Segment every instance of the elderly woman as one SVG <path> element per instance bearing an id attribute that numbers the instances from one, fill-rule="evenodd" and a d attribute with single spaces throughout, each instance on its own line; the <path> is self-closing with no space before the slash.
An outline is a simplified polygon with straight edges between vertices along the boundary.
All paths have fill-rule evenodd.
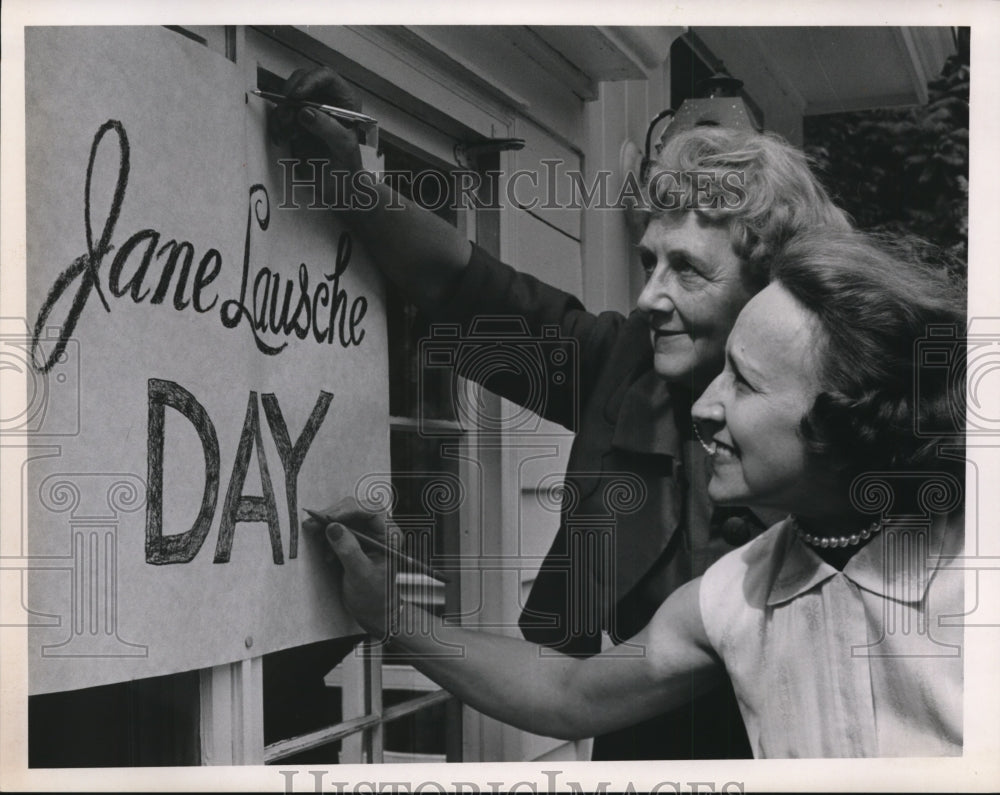
<path id="1" fill-rule="evenodd" d="M 725 366 L 693 406 L 693 417 L 712 460 L 708 492 L 716 502 L 775 508 L 790 515 L 742 548 L 734 550 L 665 600 L 649 624 L 628 643 L 586 660 L 545 654 L 531 643 L 443 625 L 409 604 L 387 604 L 383 569 L 364 556 L 351 533 L 332 523 L 326 536 L 344 564 L 343 599 L 363 627 L 412 655 L 416 666 L 476 709 L 536 733 L 574 739 L 613 729 L 683 702 L 726 675 L 732 680 L 756 757 L 920 756 L 962 753 L 962 681 L 961 628 L 937 619 L 963 613 L 962 573 L 949 564 L 962 551 L 961 485 L 954 462 L 937 456 L 939 439 L 917 438 L 916 426 L 940 428 L 962 403 L 963 373 L 922 372 L 915 392 L 915 346 L 933 324 L 964 324 L 964 295 L 941 274 L 912 260 L 896 258 L 859 235 L 825 232 L 797 237 L 773 263 L 772 280 L 741 312 L 726 345 Z"/>
<path id="2" fill-rule="evenodd" d="M 372 189 L 377 201 L 361 201 L 341 214 L 381 271 L 434 322 L 459 325 L 466 340 L 475 317 L 516 316 L 536 339 L 558 328 L 558 341 L 547 336 L 546 351 L 558 342 L 575 361 L 579 379 L 547 379 L 544 418 L 576 432 L 566 471 L 566 492 L 579 498 L 562 511 L 559 531 L 531 589 L 520 623 L 525 638 L 577 657 L 599 653 L 604 632 L 616 643 L 629 638 L 649 622 L 662 600 L 762 526 L 741 521 L 734 510 L 714 512 L 705 490 L 704 453 L 691 433 L 690 403 L 723 368 L 725 340 L 745 302 L 767 283 L 770 258 L 788 237 L 803 229 L 827 225 L 846 230 L 849 224 L 812 175 L 802 153 L 777 137 L 717 127 L 702 127 L 668 138 L 650 178 L 654 211 L 638 249 L 648 279 L 633 313 L 588 312 L 575 297 L 497 260 L 442 220 L 394 196 L 386 183 Z M 593 756 L 606 759 L 748 756 L 735 699 L 722 688 L 640 726 L 596 738 Z M 289 104 L 276 109 L 270 120 L 276 139 L 292 139 L 293 151 L 303 157 L 330 158 L 334 167 L 363 177 L 356 136 L 333 119 Z M 295 72 L 284 87 L 284 94 L 355 108 L 352 91 L 329 69 Z M 615 517 L 612 550 L 588 516 L 606 515 L 605 493 L 622 476 L 640 484 L 641 505 Z M 507 367 L 460 368 L 460 372 L 515 403 L 528 403 L 524 378 Z"/>

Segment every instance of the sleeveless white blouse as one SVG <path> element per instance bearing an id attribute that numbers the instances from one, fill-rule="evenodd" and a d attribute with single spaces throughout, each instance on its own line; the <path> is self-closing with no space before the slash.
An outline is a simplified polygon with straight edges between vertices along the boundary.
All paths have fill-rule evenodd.
<path id="1" fill-rule="evenodd" d="M 782 521 L 745 546 L 726 555 L 706 572 L 700 586 L 700 608 L 709 640 L 721 658 L 734 686 L 756 757 L 873 757 L 961 755 L 962 749 L 962 628 L 964 572 L 950 558 L 962 553 L 965 521 L 959 516 L 941 517 L 904 529 L 887 528 L 857 553 L 840 573 L 797 537 L 792 521 Z"/>

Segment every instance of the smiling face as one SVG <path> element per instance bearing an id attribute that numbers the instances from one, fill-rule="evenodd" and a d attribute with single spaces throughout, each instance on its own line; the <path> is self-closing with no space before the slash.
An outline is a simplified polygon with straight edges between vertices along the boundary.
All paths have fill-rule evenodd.
<path id="1" fill-rule="evenodd" d="M 734 251 L 727 226 L 712 223 L 693 212 L 663 214 L 652 219 L 639 245 L 647 282 L 638 300 L 638 308 L 647 314 L 654 353 L 654 370 L 669 383 L 687 386 L 695 395 L 722 369 L 726 339 L 740 311 L 754 292 L 743 281 L 741 262 Z"/>
<path id="2" fill-rule="evenodd" d="M 842 512 L 843 492 L 831 470 L 809 455 L 799 425 L 820 392 L 818 347 L 823 335 L 814 316 L 802 306 L 778 283 L 772 283 L 748 303 L 734 326 L 727 345 L 725 368 L 696 402 L 691 412 L 703 440 L 712 451 L 712 475 L 707 491 L 715 503 L 775 508 L 802 516 Z"/>

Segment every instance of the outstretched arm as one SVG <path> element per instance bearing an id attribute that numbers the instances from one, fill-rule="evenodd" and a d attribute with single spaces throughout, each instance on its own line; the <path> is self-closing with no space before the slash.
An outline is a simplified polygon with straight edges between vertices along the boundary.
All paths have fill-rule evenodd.
<path id="1" fill-rule="evenodd" d="M 440 620 L 412 605 L 399 605 L 393 644 L 413 657 L 413 665 L 471 707 L 507 723 L 535 733 L 567 739 L 587 737 L 632 724 L 684 703 L 713 685 L 722 671 L 707 642 L 698 607 L 698 579 L 677 590 L 661 607 L 649 625 L 631 641 L 587 660 L 567 657 L 522 640 L 444 625 Z M 365 556 L 352 534 L 334 523 L 327 530 L 327 538 L 344 567 L 343 602 L 367 631 L 378 637 L 385 635 L 388 612 L 385 599 L 385 569 Z"/>
<path id="2" fill-rule="evenodd" d="M 547 419 L 577 431 L 578 411 L 590 397 L 601 373 L 607 368 L 625 318 L 614 312 L 603 312 L 599 317 L 586 312 L 576 297 L 496 261 L 483 251 L 474 256 L 472 244 L 450 224 L 423 208 L 400 197 L 385 183 L 376 183 L 363 169 L 356 133 L 326 114 L 284 103 L 273 109 L 268 118 L 272 141 L 289 143 L 296 159 L 326 163 L 324 174 L 331 169 L 351 177 L 324 187 L 323 196 L 336 197 L 338 218 L 349 225 L 354 236 L 364 245 L 376 267 L 433 321 L 464 326 L 458 346 L 477 331 L 476 318 L 504 316 L 511 324 L 492 327 L 492 335 L 508 330 L 510 344 L 522 346 L 525 329 L 533 339 L 541 337 L 546 355 L 538 364 L 546 371 L 547 394 L 539 407 L 533 386 L 519 367 L 481 366 L 481 356 L 460 357 L 459 374 L 481 383 L 492 391 L 520 405 L 539 411 Z M 282 93 L 293 99 L 307 99 L 358 111 L 359 105 L 351 88 L 329 68 L 296 71 L 286 82 Z M 359 189 L 345 198 L 344 185 Z M 555 345 L 562 349 L 561 361 L 554 354 Z M 550 336 L 553 328 L 559 328 L 558 340 Z M 575 373 L 576 378 L 565 378 L 566 373 Z M 502 359 L 510 352 L 497 351 Z"/>
<path id="3" fill-rule="evenodd" d="M 432 213 L 393 193 L 390 187 L 364 175 L 356 133 L 328 115 L 314 110 L 279 107 L 270 115 L 269 124 L 272 139 L 279 143 L 291 141 L 294 155 L 301 158 L 327 161 L 330 169 L 350 175 L 337 187 L 357 185 L 356 179 L 366 180 L 367 189 L 361 194 L 348 190 L 348 195 L 339 197 L 349 224 L 385 275 L 418 304 L 430 307 L 447 296 L 455 279 L 468 262 L 472 251 L 470 242 L 452 226 Z M 306 99 L 355 110 L 360 109 L 353 91 L 332 69 L 296 70 L 286 82 L 282 92 L 291 99 Z M 339 195 L 332 186 L 323 195 Z"/>

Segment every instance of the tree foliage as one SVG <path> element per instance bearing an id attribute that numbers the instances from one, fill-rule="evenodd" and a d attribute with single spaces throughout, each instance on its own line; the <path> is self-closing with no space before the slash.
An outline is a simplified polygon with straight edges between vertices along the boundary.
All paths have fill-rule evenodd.
<path id="1" fill-rule="evenodd" d="M 967 253 L 969 133 L 969 29 L 964 27 L 956 32 L 957 52 L 947 59 L 940 75 L 928 83 L 929 102 L 923 106 L 876 110 L 809 117 L 805 120 L 806 149 L 835 201 L 850 214 L 860 229 L 911 234 L 923 237 L 943 251 L 947 266 L 964 272 Z"/>

